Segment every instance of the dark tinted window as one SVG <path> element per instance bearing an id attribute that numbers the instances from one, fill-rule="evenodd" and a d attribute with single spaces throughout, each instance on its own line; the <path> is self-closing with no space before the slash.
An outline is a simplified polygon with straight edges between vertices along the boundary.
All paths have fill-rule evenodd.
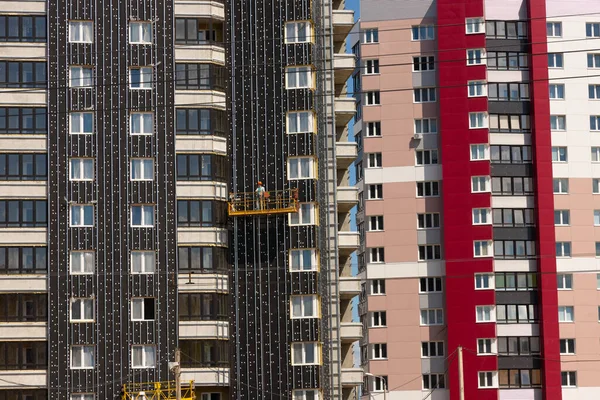
<path id="1" fill-rule="evenodd" d="M 46 42 L 46 16 L 26 16 L 0 15 L 0 42 Z"/>
<path id="2" fill-rule="evenodd" d="M 47 180 L 47 159 L 46 154 L 32 154 L 18 153 L 12 154 L 0 153 L 0 180 Z"/>

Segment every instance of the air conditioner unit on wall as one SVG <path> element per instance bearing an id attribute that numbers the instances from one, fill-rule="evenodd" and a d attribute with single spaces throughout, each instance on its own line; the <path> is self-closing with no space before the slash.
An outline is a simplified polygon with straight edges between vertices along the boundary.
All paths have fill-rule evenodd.
<path id="1" fill-rule="evenodd" d="M 415 133 L 413 137 L 414 140 L 421 140 L 423 138 L 423 134 L 421 133 Z"/>

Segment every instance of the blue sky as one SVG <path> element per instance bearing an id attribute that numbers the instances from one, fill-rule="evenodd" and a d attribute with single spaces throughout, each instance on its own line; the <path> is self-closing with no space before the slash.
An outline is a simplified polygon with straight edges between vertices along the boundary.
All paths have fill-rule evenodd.
<path id="1" fill-rule="evenodd" d="M 359 8 L 359 4 L 360 0 L 346 0 L 346 8 L 351 9 L 353 9 L 355 12 L 355 19 L 358 18 Z"/>

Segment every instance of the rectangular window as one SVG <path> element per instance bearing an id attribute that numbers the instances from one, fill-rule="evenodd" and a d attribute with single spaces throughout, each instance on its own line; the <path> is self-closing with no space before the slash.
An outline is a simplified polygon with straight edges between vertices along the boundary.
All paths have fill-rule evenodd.
<path id="1" fill-rule="evenodd" d="M 226 182 L 228 178 L 228 171 L 227 166 L 228 162 L 225 156 L 214 154 L 177 154 L 177 181 L 211 181 Z"/>
<path id="2" fill-rule="evenodd" d="M 371 280 L 371 290 L 370 294 L 373 295 L 385 295 L 386 293 L 385 284 L 385 280 L 383 279 L 373 279 L 375 280 Z"/>
<path id="3" fill-rule="evenodd" d="M 433 341 L 429 342 L 422 342 L 421 353 L 421 358 L 441 357 L 445 356 L 444 343 L 443 341 Z"/>
<path id="4" fill-rule="evenodd" d="M 491 371 L 488 371 L 484 372 L 478 372 L 478 388 L 494 388 L 498 387 L 497 380 L 497 372 Z"/>
<path id="5" fill-rule="evenodd" d="M 575 371 L 562 371 L 561 374 L 561 386 L 564 387 L 577 387 L 577 372 Z"/>
<path id="6" fill-rule="evenodd" d="M 472 209 L 472 221 L 473 225 L 487 225 L 492 223 L 491 210 L 492 209 L 486 208 L 474 208 L 476 209 Z"/>
<path id="7" fill-rule="evenodd" d="M 319 343 L 315 342 L 305 342 L 301 343 L 291 343 L 292 357 L 292 365 L 320 365 L 320 347 Z"/>
<path id="8" fill-rule="evenodd" d="M 132 345 L 132 360 L 131 367 L 134 369 L 141 369 L 154 368 L 156 365 L 156 347 L 152 345 Z"/>
<path id="9" fill-rule="evenodd" d="M 0 42 L 46 42 L 46 15 L 0 15 Z"/>
<path id="10" fill-rule="evenodd" d="M 553 193 L 556 194 L 567 194 L 568 192 L 568 178 L 553 178 Z"/>
<path id="11" fill-rule="evenodd" d="M 370 359 L 387 359 L 387 344 L 383 343 L 377 343 L 371 345 L 372 353 L 372 358 Z"/>
<path id="12" fill-rule="evenodd" d="M 417 215 L 418 229 L 434 229 L 440 227 L 440 213 L 419 213 Z"/>
<path id="13" fill-rule="evenodd" d="M 71 305 L 70 322 L 89 322 L 94 320 L 94 300 L 90 298 L 77 298 L 75 299 L 71 299 Z"/>
<path id="14" fill-rule="evenodd" d="M 431 71 L 435 70 L 435 56 L 418 56 L 413 58 L 413 71 L 416 72 Z"/>
<path id="15" fill-rule="evenodd" d="M 487 95 L 487 86 L 485 81 L 469 81 L 467 86 L 468 88 L 468 97 L 483 97 Z"/>
<path id="16" fill-rule="evenodd" d="M 367 44 L 374 43 L 378 43 L 378 29 L 376 28 L 370 28 L 365 30 L 364 39 L 364 43 Z"/>
<path id="17" fill-rule="evenodd" d="M 418 260 L 420 261 L 437 260 L 441 260 L 441 245 L 418 245 Z"/>
<path id="18" fill-rule="evenodd" d="M 591 156 L 592 162 L 600 162 L 600 147 L 592 147 L 591 150 Z"/>
<path id="19" fill-rule="evenodd" d="M 491 339 L 488 338 L 484 339 L 477 339 L 477 354 L 480 355 L 490 355 L 498 353 L 497 352 L 496 345 L 496 339 Z"/>
<path id="20" fill-rule="evenodd" d="M 416 165 L 429 165 L 438 164 L 438 150 L 417 150 L 415 151 L 416 159 Z"/>
<path id="21" fill-rule="evenodd" d="M 0 153 L 0 181 L 42 181 L 47 180 L 47 158 L 46 154 L 26 153 Z"/>
<path id="22" fill-rule="evenodd" d="M 473 161 L 480 160 L 489 160 L 490 158 L 490 146 L 487 144 L 471 144 L 470 147 L 471 160 Z"/>
<path id="23" fill-rule="evenodd" d="M 600 116 L 590 116 L 590 131 L 600 131 Z"/>
<path id="24" fill-rule="evenodd" d="M 370 92 L 366 92 L 365 105 L 380 105 L 380 92 L 378 91 L 368 91 Z"/>
<path id="25" fill-rule="evenodd" d="M 93 180 L 94 176 L 94 160 L 90 158 L 71 158 L 70 161 L 70 180 L 75 181 L 89 181 Z"/>
<path id="26" fill-rule="evenodd" d="M 11 293 L 0 294 L 0 322 L 48 322 L 48 294 L 37 294 L 29 293 L 25 294 Z M 3 365 L 2 361 L 0 361 L 0 365 Z"/>
<path id="27" fill-rule="evenodd" d="M 530 116 L 528 115 L 515 114 L 511 115 L 495 114 L 489 114 L 489 128 L 491 133 L 528 133 L 531 131 L 530 120 Z"/>
<path id="28" fill-rule="evenodd" d="M 564 64 L 564 57 L 563 53 L 548 53 L 548 67 L 551 68 L 563 68 Z"/>
<path id="29" fill-rule="evenodd" d="M 200 63 L 181 63 L 177 62 L 175 74 L 175 90 L 224 90 L 226 87 L 226 80 L 227 72 L 224 66 L 214 64 Z"/>
<path id="30" fill-rule="evenodd" d="M 494 275 L 492 274 L 487 273 L 483 274 L 475 274 L 475 288 L 480 290 L 487 289 L 494 289 Z"/>
<path id="31" fill-rule="evenodd" d="M 6 371 L 25 370 L 46 370 L 48 366 L 47 352 L 48 344 L 46 341 L 33 341 L 20 339 L 20 341 L 4 341 L 0 342 L 0 370 Z M 34 400 L 34 397 L 30 397 L 31 392 L 22 392 L 12 388 L 0 392 L 0 396 L 5 396 L 2 400 Z M 48 398 L 45 389 L 43 395 L 35 397 L 35 400 L 44 400 Z M 20 374 L 27 375 L 28 371 Z M 25 397 L 19 397 L 22 393 Z M 16 375 L 16 372 L 11 373 Z"/>
<path id="32" fill-rule="evenodd" d="M 494 257 L 498 259 L 524 259 L 535 258 L 536 254 L 536 245 L 535 241 L 515 240 L 496 240 L 494 243 Z"/>
<path id="33" fill-rule="evenodd" d="M 313 76 L 314 74 L 312 66 L 299 66 L 295 67 L 286 67 L 286 89 L 293 89 L 312 88 L 314 79 Z"/>
<path id="34" fill-rule="evenodd" d="M 594 225 L 596 226 L 600 226 L 600 210 L 594 210 Z"/>
<path id="35" fill-rule="evenodd" d="M 369 231 L 383 231 L 384 229 L 384 217 L 382 216 L 370 216 L 369 219 Z"/>
<path id="36" fill-rule="evenodd" d="M 526 356 L 539 355 L 541 351 L 539 337 L 535 336 L 524 336 L 522 337 L 498 337 L 498 355 L 503 356 Z"/>
<path id="37" fill-rule="evenodd" d="M 69 21 L 69 42 L 74 43 L 93 43 L 93 21 Z"/>
<path id="38" fill-rule="evenodd" d="M 387 325 L 386 320 L 387 320 L 385 311 L 375 311 L 371 312 L 371 327 L 384 327 Z"/>
<path id="39" fill-rule="evenodd" d="M 135 68 L 130 68 L 130 75 L 129 73 L 130 81 L 130 89 L 152 89 L 153 77 L 153 67 L 137 67 Z"/>
<path id="40" fill-rule="evenodd" d="M 496 305 L 496 322 L 503 324 L 525 324 L 536 323 L 538 319 L 537 305 L 525 304 L 526 305 L 513 304 L 508 305 Z"/>
<path id="41" fill-rule="evenodd" d="M 175 44 L 192 44 L 199 45 L 215 44 L 223 47 L 223 23 L 214 19 L 212 20 L 204 18 L 193 17 L 191 18 L 175 18 Z"/>
<path id="42" fill-rule="evenodd" d="M 47 134 L 47 113 L 45 107 L 36 107 L 32 108 L 26 107 L 0 107 L 0 134 Z"/>
<path id="43" fill-rule="evenodd" d="M 574 322 L 574 307 L 572 306 L 559 306 L 558 308 L 559 318 L 559 322 Z"/>
<path id="44" fill-rule="evenodd" d="M 91 112 L 74 112 L 70 114 L 70 134 L 94 134 L 94 114 Z"/>
<path id="45" fill-rule="evenodd" d="M 490 70 L 529 70 L 529 54 L 525 52 L 494 52 L 490 51 L 486 53 L 487 69 Z"/>
<path id="46" fill-rule="evenodd" d="M 300 203 L 298 212 L 296 213 L 289 214 L 289 226 L 308 225 L 315 225 L 316 221 L 316 207 L 315 203 Z"/>
<path id="47" fill-rule="evenodd" d="M 0 88 L 46 88 L 47 84 L 46 69 L 46 63 L 42 62 L 0 61 Z"/>
<path id="48" fill-rule="evenodd" d="M 132 298 L 131 303 L 131 321 L 148 321 L 155 320 L 155 298 Z"/>
<path id="49" fill-rule="evenodd" d="M 487 113 L 483 112 L 475 112 L 473 113 L 469 113 L 469 128 L 472 129 L 486 128 L 488 125 L 488 118 Z"/>
<path id="50" fill-rule="evenodd" d="M 423 389 L 427 390 L 444 389 L 445 387 L 445 374 L 422 374 L 423 382 Z"/>
<path id="51" fill-rule="evenodd" d="M 436 88 L 432 88 L 431 87 L 427 88 L 417 88 L 413 90 L 414 94 L 414 102 L 417 103 L 425 103 L 436 102 Z"/>
<path id="52" fill-rule="evenodd" d="M 555 99 L 553 100 L 559 99 L 564 100 L 565 98 L 565 85 L 563 84 L 549 84 L 549 91 L 550 99 Z M 589 85 L 592 86 L 594 85 Z"/>
<path id="53" fill-rule="evenodd" d="M 294 390 L 292 393 L 292 400 L 321 400 L 319 389 L 305 389 L 303 390 Z M 221 398 L 206 398 L 202 397 L 201 400 L 221 400 Z M 221 396 L 220 392 L 218 395 Z M 201 395 L 204 396 L 204 394 Z"/>
<path id="54" fill-rule="evenodd" d="M 152 44 L 152 23 L 147 21 L 138 21 L 134 22 L 130 21 L 129 24 L 129 44 Z"/>
<path id="55" fill-rule="evenodd" d="M 212 246 L 178 246 L 178 267 L 181 272 L 190 273 L 213 273 L 218 270 L 219 271 L 227 269 L 227 256 L 225 248 Z"/>
<path id="56" fill-rule="evenodd" d="M 369 137 L 380 137 L 381 135 L 381 122 L 367 122 L 366 125 L 366 136 Z"/>
<path id="57" fill-rule="evenodd" d="M 22 200 L 12 199 L 10 200 L 0 200 L 0 227 L 47 227 L 47 200 Z"/>
<path id="58" fill-rule="evenodd" d="M 471 177 L 471 189 L 473 193 L 489 192 L 490 190 L 490 177 L 488 176 L 475 176 Z"/>
<path id="59" fill-rule="evenodd" d="M 600 85 L 598 84 L 589 84 L 588 87 L 589 99 L 594 100 L 600 100 Z"/>
<path id="60" fill-rule="evenodd" d="M 417 197 L 438 197 L 440 193 L 439 190 L 439 181 L 427 181 L 423 182 L 416 182 L 417 190 Z"/>
<path id="61" fill-rule="evenodd" d="M 416 41 L 435 40 L 435 30 L 433 25 L 416 25 L 412 27 L 412 40 Z"/>
<path id="62" fill-rule="evenodd" d="M 387 384 L 388 380 L 388 376 L 374 376 L 372 382 L 371 388 L 371 392 L 378 393 L 386 393 L 388 389 L 388 385 Z"/>
<path id="63" fill-rule="evenodd" d="M 468 49 L 466 55 L 467 53 L 467 65 L 483 65 L 485 61 L 485 50 L 483 49 Z"/>
<path id="64" fill-rule="evenodd" d="M 492 257 L 493 254 L 492 249 L 492 241 L 474 241 L 473 243 L 474 253 L 474 257 Z"/>
<path id="65" fill-rule="evenodd" d="M 370 259 L 369 257 L 369 262 L 372 263 L 384 263 L 385 261 L 385 250 L 382 246 L 377 248 L 370 248 L 369 251 Z"/>
<path id="66" fill-rule="evenodd" d="M 537 278 L 537 273 L 530 273 L 522 272 L 524 273 L 508 272 L 497 272 L 495 275 L 495 283 L 496 291 L 534 291 L 538 289 Z"/>
<path id="67" fill-rule="evenodd" d="M 289 112 L 287 116 L 287 133 L 291 134 L 302 133 L 310 133 L 314 132 L 314 113 L 311 111 L 298 111 L 294 112 Z"/>
<path id="68" fill-rule="evenodd" d="M 420 309 L 420 325 L 425 326 L 442 325 L 444 324 L 443 313 L 443 309 Z"/>
<path id="69" fill-rule="evenodd" d="M 567 162 L 567 147 L 552 147 L 552 161 L 555 162 Z"/>
<path id="70" fill-rule="evenodd" d="M 442 282 L 442 277 L 420 277 L 419 293 L 430 293 L 441 292 L 443 291 Z"/>
<path id="71" fill-rule="evenodd" d="M 95 395 L 93 394 L 83 394 L 78 393 L 70 395 L 70 400 L 93 400 L 95 399 Z"/>
<path id="72" fill-rule="evenodd" d="M 95 253 L 92 251 L 74 251 L 74 250 L 70 252 L 70 274 L 76 275 L 93 274 L 95 270 Z"/>
<path id="73" fill-rule="evenodd" d="M 437 127 L 437 119 L 433 118 L 427 118 L 423 119 L 416 119 L 414 122 L 415 129 L 415 133 L 427 134 L 431 133 L 434 134 L 438 132 Z"/>
<path id="74" fill-rule="evenodd" d="M 600 192 L 600 179 L 596 178 L 593 178 L 592 181 L 592 193 L 595 194 L 599 194 Z"/>
<path id="75" fill-rule="evenodd" d="M 571 242 L 556 242 L 556 256 L 559 257 L 563 257 L 567 258 L 571 257 Z"/>
<path id="76" fill-rule="evenodd" d="M 47 248 L 44 246 L 35 247 L 27 246 L 0 246 L 0 275 L 7 274 L 43 274 L 47 272 Z"/>
<path id="77" fill-rule="evenodd" d="M 154 205 L 133 205 L 131 208 L 131 227 L 152 227 L 154 224 Z"/>
<path id="78" fill-rule="evenodd" d="M 532 195 L 534 191 L 533 182 L 533 178 L 529 177 L 494 177 L 491 179 L 492 193 L 494 195 L 517 195 L 521 196 L 526 195 Z"/>
<path id="79" fill-rule="evenodd" d="M 319 318 L 319 303 L 317 295 L 296 295 L 290 297 L 290 306 L 291 310 L 290 313 L 292 319 L 305 318 Z"/>
<path id="80" fill-rule="evenodd" d="M 530 99 L 530 89 L 529 84 L 523 83 L 488 83 L 488 96 L 490 100 L 497 101 L 526 101 Z"/>
<path id="81" fill-rule="evenodd" d="M 131 252 L 131 270 L 132 274 L 153 274 L 155 271 L 155 252 L 151 251 L 142 251 L 136 250 Z"/>
<path id="82" fill-rule="evenodd" d="M 93 87 L 93 68 L 86 66 L 71 66 L 70 69 L 70 87 Z"/>
<path id="83" fill-rule="evenodd" d="M 382 154 L 380 153 L 371 153 L 369 154 L 368 155 L 368 163 L 367 167 L 370 168 L 381 168 L 382 166 Z"/>
<path id="84" fill-rule="evenodd" d="M 219 201 L 205 200 L 177 200 L 177 210 L 178 226 L 182 227 L 201 226 L 209 227 L 222 226 L 226 223 L 226 210 L 227 204 Z"/>
<path id="85" fill-rule="evenodd" d="M 383 199 L 383 188 L 382 184 L 375 184 L 371 185 L 368 185 L 368 199 L 370 200 L 379 199 Z"/>
<path id="86" fill-rule="evenodd" d="M 289 260 L 291 272 L 301 272 L 316 271 L 318 268 L 317 257 L 317 253 L 316 249 L 289 249 L 290 256 L 290 260 Z"/>
<path id="87" fill-rule="evenodd" d="M 228 294 L 206 293 L 178 293 L 178 315 L 180 321 L 224 321 L 228 320 L 229 308 Z"/>
<path id="88" fill-rule="evenodd" d="M 94 346 L 86 345 L 78 345 L 74 346 L 71 346 L 71 369 L 93 369 L 95 365 L 94 356 Z"/>
<path id="89" fill-rule="evenodd" d="M 289 180 L 314 179 L 315 175 L 315 159 L 312 157 L 298 157 L 296 158 L 288 158 L 287 163 L 288 163 L 287 167 L 288 177 Z"/>
<path id="90" fill-rule="evenodd" d="M 568 210 L 555 210 L 554 213 L 554 222 L 556 226 L 568 226 L 570 223 L 570 211 Z"/>
<path id="91" fill-rule="evenodd" d="M 473 34 L 484 33 L 485 31 L 485 23 L 484 18 L 467 18 L 466 21 L 466 33 L 469 34 Z"/>
<path id="92" fill-rule="evenodd" d="M 311 22 L 307 21 L 293 21 L 285 23 L 285 42 L 289 44 L 300 43 L 310 43 L 312 40 L 312 26 Z"/>
<path id="93" fill-rule="evenodd" d="M 518 21 L 486 20 L 486 38 L 505 39 L 522 39 L 527 38 L 528 28 L 528 23 L 525 21 Z"/>
<path id="94" fill-rule="evenodd" d="M 588 68 L 593 69 L 600 68 L 600 53 L 596 54 L 587 53 L 587 60 Z"/>
<path id="95" fill-rule="evenodd" d="M 562 115 L 553 115 L 550 117 L 551 121 L 551 129 L 555 131 L 565 131 L 566 129 L 566 116 Z"/>
<path id="96" fill-rule="evenodd" d="M 586 37 L 591 38 L 599 38 L 600 36 L 600 23 L 586 23 Z"/>
<path id="97" fill-rule="evenodd" d="M 130 135 L 152 135 L 154 132 L 153 113 L 148 113 L 132 112 L 130 118 Z"/>
<path id="98" fill-rule="evenodd" d="M 380 67 L 379 60 L 377 59 L 373 59 L 371 60 L 366 60 L 365 63 L 365 75 L 379 74 L 380 72 Z"/>
<path id="99" fill-rule="evenodd" d="M 575 339 L 560 339 L 560 354 L 563 355 L 574 355 L 575 353 Z"/>
<path id="100" fill-rule="evenodd" d="M 494 145 L 490 147 L 491 151 L 491 158 L 492 164 L 527 164 L 532 163 L 532 151 L 531 146 L 521 146 L 517 145 L 513 146 L 503 145 Z"/>
<path id="101" fill-rule="evenodd" d="M 477 306 L 476 309 L 476 322 L 480 323 L 489 322 L 494 322 L 495 320 L 495 307 L 493 306 Z"/>
<path id="102" fill-rule="evenodd" d="M 548 22 L 546 23 L 547 31 L 547 37 L 562 37 L 562 23 L 560 22 Z"/>
<path id="103" fill-rule="evenodd" d="M 542 386 L 541 377 L 541 371 L 538 369 L 512 369 L 508 370 L 498 370 L 499 387 L 503 389 L 506 388 L 539 388 Z"/>

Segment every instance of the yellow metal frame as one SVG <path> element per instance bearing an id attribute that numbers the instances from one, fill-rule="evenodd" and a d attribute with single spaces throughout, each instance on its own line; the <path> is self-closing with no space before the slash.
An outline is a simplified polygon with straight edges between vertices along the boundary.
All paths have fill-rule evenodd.
<path id="1" fill-rule="evenodd" d="M 124 384 L 122 390 L 122 395 L 121 400 L 174 400 L 177 398 L 176 393 L 176 386 L 175 381 L 168 381 L 166 382 L 132 383 Z M 196 397 L 194 387 L 194 381 L 190 381 L 189 383 L 182 383 L 181 398 L 183 400 L 196 400 Z"/>
<path id="2" fill-rule="evenodd" d="M 228 215 L 233 216 L 265 215 L 272 214 L 285 214 L 298 212 L 299 207 L 298 196 L 298 189 L 287 189 L 282 190 L 266 192 L 261 196 L 254 192 L 231 193 L 228 205 Z"/>

